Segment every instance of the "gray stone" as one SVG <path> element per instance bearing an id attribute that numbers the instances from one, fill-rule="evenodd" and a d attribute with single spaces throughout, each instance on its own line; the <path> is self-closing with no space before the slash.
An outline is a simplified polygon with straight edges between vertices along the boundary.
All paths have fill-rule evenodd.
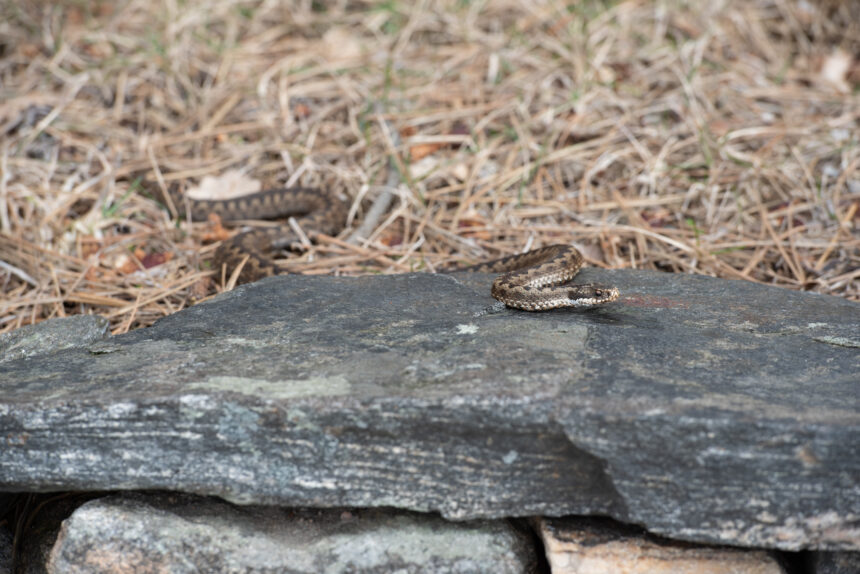
<path id="1" fill-rule="evenodd" d="M 34 325 L 29 325 L 7 333 L 0 334 L 0 363 L 17 359 L 37 356 L 45 353 L 58 351 L 64 349 L 86 346 L 104 338 L 108 335 L 109 322 L 104 317 L 89 315 L 80 315 L 71 317 L 51 319 Z"/>
<path id="2" fill-rule="evenodd" d="M 812 567 L 809 574 L 856 574 L 860 573 L 860 552 L 819 552 L 812 552 Z"/>
<path id="3" fill-rule="evenodd" d="M 627 574 L 653 574 L 657 573 L 676 574 L 786 574 L 777 559 L 767 551 L 697 545 L 658 538 L 636 529 L 626 527 L 608 520 L 573 518 L 559 519 L 537 519 L 535 525 L 543 541 L 547 559 L 552 574 L 601 574 L 619 572 Z"/>
<path id="4" fill-rule="evenodd" d="M 235 507 L 222 502 L 183 495 L 137 496 L 127 495 L 91 501 L 78 509 L 64 524 L 48 562 L 48 572 L 68 574 L 110 572 L 170 572 L 175 574 L 203 572 L 273 572 L 318 574 L 342 572 L 393 573 L 521 573 L 533 571 L 537 559 L 527 537 L 503 521 L 448 522 L 436 516 L 386 510 L 290 510 L 260 507 Z"/>
<path id="5" fill-rule="evenodd" d="M 696 276 L 650 272 L 601 272 L 587 268 L 582 278 L 617 284 L 623 292 L 618 302 L 592 310 L 560 310 L 539 314 L 510 310 L 490 311 L 489 276 L 400 275 L 353 278 L 290 276 L 261 281 L 166 318 L 152 327 L 48 356 L 18 359 L 0 366 L 0 437 L 0 490 L 164 489 L 216 495 L 238 503 L 328 507 L 392 507 L 439 512 L 450 518 L 585 514 L 609 515 L 673 538 L 788 549 L 860 549 L 860 416 L 857 393 L 860 364 L 860 305 L 836 298 Z"/>

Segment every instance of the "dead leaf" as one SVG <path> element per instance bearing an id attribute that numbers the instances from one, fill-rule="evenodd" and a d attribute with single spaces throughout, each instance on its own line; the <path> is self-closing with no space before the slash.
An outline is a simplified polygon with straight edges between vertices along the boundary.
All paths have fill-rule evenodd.
<path id="1" fill-rule="evenodd" d="M 307 105 L 303 103 L 296 103 L 293 108 L 293 112 L 296 117 L 302 118 L 306 118 L 310 116 L 312 112 L 311 108 Z"/>
<path id="2" fill-rule="evenodd" d="M 36 43 L 24 42 L 19 47 L 20 54 L 26 58 L 26 59 L 30 59 L 34 58 L 40 54 L 40 46 Z"/>
<path id="3" fill-rule="evenodd" d="M 209 229 L 203 233 L 202 238 L 204 242 L 210 242 L 222 241 L 230 238 L 230 231 L 223 227 L 220 217 L 214 213 L 210 213 L 208 217 Z"/>
<path id="4" fill-rule="evenodd" d="M 80 243 L 80 251 L 79 256 L 84 259 L 88 258 L 88 257 L 97 253 L 102 247 L 102 241 L 90 235 L 82 237 Z"/>
<path id="5" fill-rule="evenodd" d="M 114 262 L 114 269 L 124 275 L 132 274 L 140 269 L 134 256 L 124 253 L 118 256 Z"/>
<path id="6" fill-rule="evenodd" d="M 431 154 L 445 146 L 447 144 L 441 143 L 425 143 L 419 144 L 410 147 L 410 157 L 413 161 L 417 161 Z"/>
<path id="7" fill-rule="evenodd" d="M 354 35 L 344 27 L 331 27 L 322 37 L 325 48 L 325 56 L 328 61 L 333 62 L 341 62 L 356 59 L 362 55 L 361 42 L 360 38 Z"/>
<path id="8" fill-rule="evenodd" d="M 664 207 L 656 207 L 654 208 L 646 208 L 640 212 L 640 217 L 652 228 L 663 228 L 675 221 L 674 212 Z"/>
<path id="9" fill-rule="evenodd" d="M 147 269 L 161 265 L 169 261 L 173 258 L 173 253 L 167 252 L 161 253 L 152 253 L 144 255 L 140 260 L 144 268 Z"/>
<path id="10" fill-rule="evenodd" d="M 197 300 L 205 298 L 213 287 L 213 282 L 212 277 L 206 276 L 192 284 L 190 288 L 192 299 Z"/>
<path id="11" fill-rule="evenodd" d="M 475 213 L 461 218 L 458 222 L 458 228 L 461 232 L 461 235 L 465 237 L 486 240 L 492 239 L 492 234 L 487 228 L 485 220 Z"/>
<path id="12" fill-rule="evenodd" d="M 379 240 L 382 244 L 388 247 L 395 247 L 401 245 L 403 242 L 403 236 L 398 233 L 388 233 L 381 236 Z"/>
<path id="13" fill-rule="evenodd" d="M 449 133 L 451 135 L 467 136 L 471 136 L 471 130 L 468 125 L 460 121 L 456 121 L 453 125 Z"/>
<path id="14" fill-rule="evenodd" d="M 833 87 L 843 93 L 850 93 L 851 87 L 847 79 L 853 63 L 853 59 L 851 55 L 841 49 L 837 49 L 823 60 L 819 77 L 821 81 Z"/>
<path id="15" fill-rule="evenodd" d="M 470 173 L 469 166 L 465 163 L 458 163 L 451 168 L 451 174 L 461 182 L 467 181 Z"/>
<path id="16" fill-rule="evenodd" d="M 441 160 L 433 155 L 429 155 L 411 163 L 410 168 L 410 172 L 413 178 L 418 179 L 422 179 L 429 176 L 432 173 L 439 169 Z"/>
<path id="17" fill-rule="evenodd" d="M 218 176 L 204 176 L 199 185 L 188 189 L 187 194 L 189 198 L 199 200 L 217 200 L 234 198 L 262 190 L 260 181 L 249 177 L 243 172 L 236 170 L 229 170 Z"/>

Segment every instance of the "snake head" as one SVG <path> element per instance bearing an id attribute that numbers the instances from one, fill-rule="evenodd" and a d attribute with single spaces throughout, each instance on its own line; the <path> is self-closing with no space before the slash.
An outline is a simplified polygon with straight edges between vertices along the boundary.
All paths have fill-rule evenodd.
<path id="1" fill-rule="evenodd" d="M 583 285 L 576 285 L 571 288 L 568 294 L 569 299 L 577 306 L 591 306 L 615 301 L 619 296 L 619 292 L 616 287 L 597 284 L 587 284 Z"/>

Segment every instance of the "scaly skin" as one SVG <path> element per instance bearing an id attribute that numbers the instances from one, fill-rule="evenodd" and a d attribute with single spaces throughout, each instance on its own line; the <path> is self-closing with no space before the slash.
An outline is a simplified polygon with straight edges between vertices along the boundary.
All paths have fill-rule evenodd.
<path id="1" fill-rule="evenodd" d="M 576 276 L 583 264 L 583 256 L 572 246 L 558 244 L 464 268 L 457 271 L 490 272 L 504 273 L 493 282 L 491 295 L 509 307 L 530 311 L 540 311 L 563 307 L 593 306 L 617 300 L 619 293 L 617 287 L 592 284 L 566 284 Z M 316 188 L 275 188 L 233 199 L 221 200 L 185 200 L 175 189 L 170 190 L 171 200 L 182 214 L 188 209 L 194 220 L 205 220 L 210 213 L 215 213 L 224 221 L 249 220 L 298 215 L 297 224 L 312 238 L 319 233 L 334 235 L 344 228 L 348 206 L 329 191 Z M 241 265 L 238 283 L 245 283 L 285 272 L 267 254 L 273 247 L 287 247 L 299 244 L 299 239 L 288 224 L 240 233 L 223 243 L 216 251 L 214 261 L 216 269 L 226 268 L 228 274 Z"/>

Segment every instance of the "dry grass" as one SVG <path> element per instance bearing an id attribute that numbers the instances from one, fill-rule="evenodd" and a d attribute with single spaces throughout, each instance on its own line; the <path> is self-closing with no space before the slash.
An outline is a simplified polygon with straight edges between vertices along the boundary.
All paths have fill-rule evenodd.
<path id="1" fill-rule="evenodd" d="M 219 233 L 213 222 L 177 222 L 160 200 L 160 188 L 237 170 L 267 186 L 295 183 L 332 186 L 354 202 L 348 230 L 288 260 L 296 272 L 353 274 L 433 269 L 452 261 L 475 261 L 553 242 L 575 242 L 593 265 L 699 273 L 860 299 L 860 128 L 860 66 L 860 3 L 803 0 L 610 2 L 455 1 L 385 2 L 153 1 L 37 3 L 1 0 L 0 22 L 0 332 L 56 316 L 93 312 L 110 318 L 115 333 L 139 327 L 225 289 L 207 263 Z M 394 202 L 363 242 L 347 241 L 385 185 L 395 165 Z"/>

